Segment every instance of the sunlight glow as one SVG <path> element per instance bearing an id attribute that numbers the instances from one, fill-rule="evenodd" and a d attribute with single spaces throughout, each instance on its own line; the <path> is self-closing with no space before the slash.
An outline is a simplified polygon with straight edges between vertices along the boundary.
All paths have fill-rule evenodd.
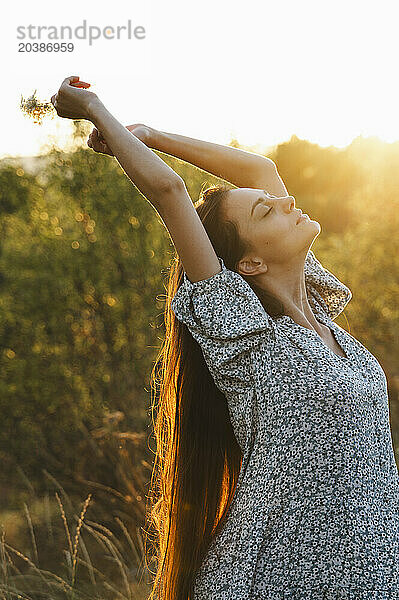
<path id="1" fill-rule="evenodd" d="M 58 117 L 36 126 L 19 109 L 20 95 L 29 96 L 36 88 L 39 99 L 49 100 L 65 76 L 76 74 L 92 84 L 92 88 L 117 119 L 126 124 L 144 122 L 156 128 L 220 143 L 229 143 L 233 137 L 242 145 L 263 151 L 290 139 L 293 134 L 323 146 L 345 147 L 357 136 L 377 136 L 388 143 L 399 139 L 399 123 L 397 116 L 399 86 L 396 74 L 398 6 L 396 0 L 324 2 L 304 0 L 255 1 L 245 5 L 224 1 L 216 2 L 205 1 L 189 14 L 183 0 L 132 2 L 125 0 L 111 5 L 87 1 L 83 15 L 80 1 L 71 0 L 67 17 L 62 6 L 47 0 L 38 5 L 24 2 L 10 6 L 6 37 L 2 40 L 6 83 L 1 98 L 3 121 L 0 142 L 0 156 L 41 154 L 55 140 L 62 148 L 71 132 L 71 123 Z M 99 39 L 91 43 L 77 40 L 72 53 L 18 53 L 17 27 L 29 24 L 78 26 L 84 19 L 101 27 L 126 24 L 127 19 L 146 28 L 145 40 Z"/>

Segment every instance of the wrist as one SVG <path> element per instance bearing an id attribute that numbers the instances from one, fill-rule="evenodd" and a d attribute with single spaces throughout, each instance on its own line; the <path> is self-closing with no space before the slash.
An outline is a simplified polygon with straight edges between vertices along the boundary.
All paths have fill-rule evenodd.
<path id="1" fill-rule="evenodd" d="M 149 147 L 154 149 L 158 149 L 157 148 L 159 141 L 160 132 L 157 130 L 151 127 L 147 126 L 145 126 L 145 128 L 142 141 Z"/>
<path id="2" fill-rule="evenodd" d="M 96 94 L 92 94 L 94 95 L 88 100 L 87 107 L 87 116 L 88 120 L 92 122 L 96 127 L 96 121 L 98 116 L 101 111 L 105 108 L 101 101 Z"/>
<path id="3" fill-rule="evenodd" d="M 166 133 L 159 130 L 151 128 L 148 128 L 149 131 L 148 136 L 148 140 L 147 145 L 156 150 L 162 151 L 162 149 L 164 146 L 164 141 L 167 134 Z"/>

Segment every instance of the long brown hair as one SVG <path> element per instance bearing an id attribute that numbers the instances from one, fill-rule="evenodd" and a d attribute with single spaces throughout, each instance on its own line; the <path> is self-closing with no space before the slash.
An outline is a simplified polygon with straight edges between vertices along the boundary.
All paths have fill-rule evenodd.
<path id="1" fill-rule="evenodd" d="M 151 389 L 154 394 L 151 409 L 156 411 L 154 430 L 156 441 L 156 451 L 151 481 L 149 518 L 150 526 L 155 529 L 155 558 L 157 565 L 151 593 L 148 600 L 192 600 L 194 579 L 212 539 L 224 524 L 226 514 L 234 494 L 242 462 L 242 453 L 235 437 L 229 416 L 226 398 L 216 386 L 211 376 L 198 343 L 194 340 L 185 324 L 178 321 L 170 307 L 170 303 L 183 280 L 183 266 L 176 254 L 170 267 L 165 310 L 165 338 L 151 373 Z M 194 205 L 217 255 L 222 258 L 227 268 L 233 270 L 251 245 L 240 237 L 236 224 L 224 216 L 223 203 L 229 190 L 234 188 L 224 185 L 211 187 L 201 192 L 199 199 Z M 284 308 L 280 301 L 254 284 L 249 276 L 247 280 L 259 298 L 267 312 L 272 316 L 284 315 Z"/>

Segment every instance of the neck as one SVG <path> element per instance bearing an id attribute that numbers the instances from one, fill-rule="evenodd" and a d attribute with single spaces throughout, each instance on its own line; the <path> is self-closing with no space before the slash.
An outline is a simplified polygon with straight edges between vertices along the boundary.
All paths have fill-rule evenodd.
<path id="1" fill-rule="evenodd" d="M 268 270 L 258 281 L 258 285 L 269 291 L 284 304 L 285 312 L 296 322 L 300 325 L 314 330 L 322 336 L 326 327 L 317 320 L 309 303 L 306 290 L 304 266 L 306 257 L 300 257 L 296 257 L 295 261 L 290 263 L 270 264 Z"/>

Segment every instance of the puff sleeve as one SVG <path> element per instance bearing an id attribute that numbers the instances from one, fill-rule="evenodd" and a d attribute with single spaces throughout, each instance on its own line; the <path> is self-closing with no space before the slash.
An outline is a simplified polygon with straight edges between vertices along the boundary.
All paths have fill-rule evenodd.
<path id="1" fill-rule="evenodd" d="M 306 287 L 308 292 L 309 300 L 316 309 L 320 307 L 327 316 L 333 320 L 342 312 L 352 297 L 352 293 L 350 289 L 328 270 L 322 266 L 312 250 L 309 250 L 306 258 L 304 270 Z"/>
<path id="2" fill-rule="evenodd" d="M 221 267 L 221 271 L 207 279 L 191 282 L 184 271 L 182 282 L 171 302 L 171 308 L 179 321 L 185 323 L 193 337 L 199 344 L 211 373 L 231 373 L 233 369 L 238 379 L 243 383 L 246 377 L 250 377 L 250 370 L 243 369 L 248 351 L 271 339 L 272 326 L 270 317 L 263 307 L 259 299 L 248 283 L 236 272 L 226 268 L 222 258 L 218 257 Z M 241 357 L 240 365 L 237 360 Z"/>

